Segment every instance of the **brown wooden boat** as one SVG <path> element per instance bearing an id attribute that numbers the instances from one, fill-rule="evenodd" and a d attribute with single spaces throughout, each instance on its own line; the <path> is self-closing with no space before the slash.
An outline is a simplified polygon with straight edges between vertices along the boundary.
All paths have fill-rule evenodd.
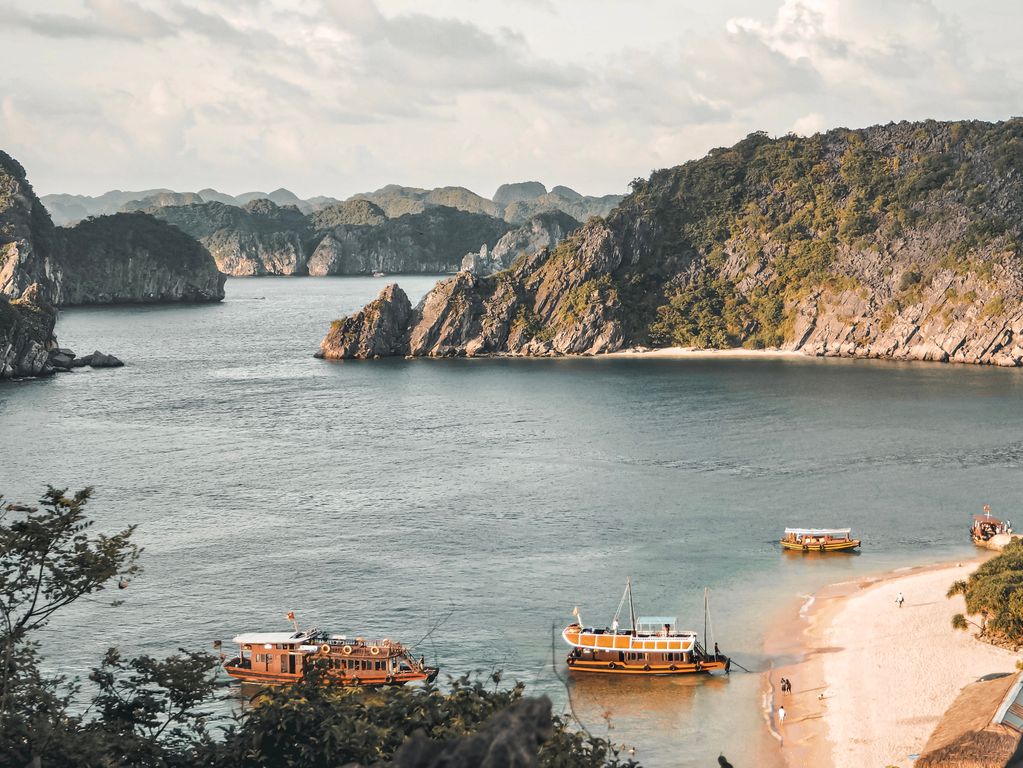
<path id="1" fill-rule="evenodd" d="M 1012 534 L 1012 528 L 1010 523 L 991 516 L 989 505 L 984 505 L 984 515 L 973 515 L 970 533 L 973 543 L 978 546 L 987 546 L 987 542 L 997 534 Z"/>
<path id="2" fill-rule="evenodd" d="M 299 681 L 312 669 L 319 668 L 324 683 L 349 686 L 402 685 L 409 682 L 434 680 L 438 673 L 438 668 L 426 666 L 424 657 L 415 660 L 407 646 L 390 640 L 368 641 L 361 637 L 350 639 L 343 635 L 331 635 L 314 628 L 304 631 L 243 633 L 232 639 L 239 647 L 238 655 L 224 661 L 223 668 L 229 676 L 243 682 L 264 685 L 290 684 Z"/>
<path id="3" fill-rule="evenodd" d="M 628 580 L 622 599 L 609 628 L 584 627 L 577 608 L 574 613 L 578 621 L 563 629 L 563 639 L 573 648 L 566 661 L 570 671 L 626 675 L 675 675 L 729 671 L 730 659 L 719 652 L 715 643 L 713 653 L 708 653 L 701 644 L 695 631 L 678 630 L 676 617 L 660 616 L 636 617 L 632 597 L 631 580 Z M 629 602 L 631 625 L 630 629 L 620 629 L 618 619 L 626 598 Z"/>

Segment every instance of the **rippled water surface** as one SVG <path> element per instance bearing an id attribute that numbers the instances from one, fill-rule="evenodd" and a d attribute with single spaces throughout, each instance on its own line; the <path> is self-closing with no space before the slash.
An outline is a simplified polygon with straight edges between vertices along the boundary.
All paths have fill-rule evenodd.
<path id="1" fill-rule="evenodd" d="M 303 625 L 416 641 L 436 629 L 419 647 L 448 673 L 499 668 L 566 707 L 564 647 L 554 635 L 578 604 L 587 622 L 609 622 L 627 574 L 633 575 L 639 613 L 677 613 L 689 627 L 703 631 L 702 591 L 710 586 L 714 639 L 748 668 L 764 668 L 764 629 L 790 601 L 824 583 L 897 566 L 970 555 L 966 517 L 985 503 L 1014 518 L 1017 474 L 1023 455 L 1023 374 L 998 369 L 818 360 L 396 360 L 336 363 L 311 357 L 331 319 L 369 301 L 386 281 L 366 278 L 230 279 L 227 301 L 215 306 L 66 310 L 57 325 L 61 343 L 83 353 L 99 347 L 128 361 L 125 369 L 77 372 L 39 381 L 0 383 L 0 492 L 18 501 L 37 498 L 45 483 L 97 486 L 92 509 L 104 529 L 136 522 L 146 568 L 117 610 L 82 602 L 53 626 L 46 646 L 60 650 L 63 672 L 85 672 L 110 644 L 132 653 L 168 653 L 246 631 L 287 629 L 282 614 L 295 609 Z M 570 684 L 576 712 L 593 731 L 632 744 L 647 765 L 711 766 L 722 749 L 736 765 L 770 765 L 769 741 L 761 722 L 760 677 L 735 672 L 730 678 L 691 680 L 578 680 Z M 784 525 L 851 525 L 866 540 L 862 555 L 821 558 L 782 556 L 775 541 Z M 431 286 L 432 277 L 401 278 L 414 302 Z"/>

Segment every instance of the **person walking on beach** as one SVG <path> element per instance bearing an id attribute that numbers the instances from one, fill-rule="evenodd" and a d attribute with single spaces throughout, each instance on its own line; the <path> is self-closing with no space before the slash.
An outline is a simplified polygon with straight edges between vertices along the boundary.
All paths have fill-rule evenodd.
<path id="1" fill-rule="evenodd" d="M 783 725 L 786 717 L 786 712 L 783 705 L 778 708 L 778 719 L 779 725 Z"/>
<path id="2" fill-rule="evenodd" d="M 897 595 L 895 601 L 900 609 L 903 605 L 904 599 L 904 594 L 900 591 Z"/>

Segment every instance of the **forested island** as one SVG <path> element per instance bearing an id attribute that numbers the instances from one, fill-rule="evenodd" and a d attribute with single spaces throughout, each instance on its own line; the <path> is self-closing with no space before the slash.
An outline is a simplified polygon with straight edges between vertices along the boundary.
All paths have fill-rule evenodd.
<path id="1" fill-rule="evenodd" d="M 1020 261 L 1023 224 L 1023 119 L 1000 122 L 901 122 L 855 130 L 841 128 L 807 137 L 753 134 L 731 147 L 715 149 L 702 158 L 632 181 L 632 193 L 604 218 L 590 220 L 558 246 L 520 256 L 509 269 L 485 277 L 464 272 L 439 284 L 414 310 L 399 287 L 389 288 L 362 312 L 334 323 L 318 354 L 324 357 L 599 354 L 631 347 L 780 348 L 814 355 L 926 360 L 1018 366 L 1023 360 L 1023 272 Z"/>

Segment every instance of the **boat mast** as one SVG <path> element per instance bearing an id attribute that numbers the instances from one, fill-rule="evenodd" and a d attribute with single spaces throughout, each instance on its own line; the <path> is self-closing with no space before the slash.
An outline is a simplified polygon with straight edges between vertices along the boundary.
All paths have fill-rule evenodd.
<path id="1" fill-rule="evenodd" d="M 704 625 L 703 640 L 704 650 L 707 651 L 707 633 L 708 611 L 708 603 L 709 599 L 708 594 L 708 588 L 705 587 L 704 602 Z"/>
<path id="2" fill-rule="evenodd" d="M 636 617 L 631 586 L 631 577 L 627 577 L 627 590 L 629 598 L 631 628 L 634 632 L 636 629 Z"/>

